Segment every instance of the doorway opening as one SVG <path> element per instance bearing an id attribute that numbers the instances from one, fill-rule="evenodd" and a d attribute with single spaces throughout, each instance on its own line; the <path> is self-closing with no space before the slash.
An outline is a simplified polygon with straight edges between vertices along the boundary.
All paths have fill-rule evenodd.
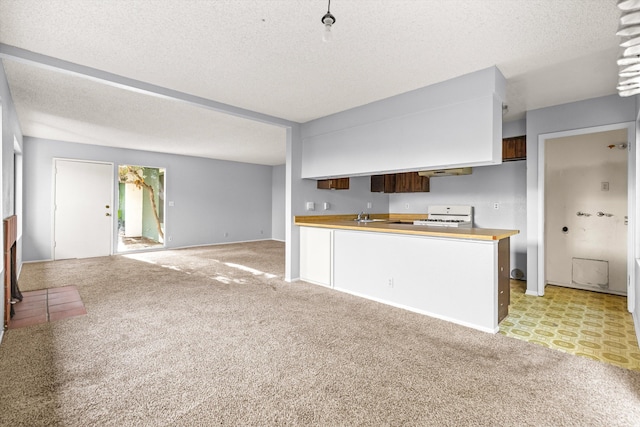
<path id="1" fill-rule="evenodd" d="M 530 295 L 544 296 L 547 283 L 546 249 L 548 245 L 546 244 L 547 236 L 545 232 L 545 224 L 548 220 L 547 215 L 545 191 L 545 167 L 545 152 L 547 140 L 573 136 L 587 136 L 594 133 L 605 133 L 618 130 L 626 130 L 626 141 L 616 141 L 616 143 L 627 143 L 627 213 L 626 213 L 628 224 L 623 226 L 626 230 L 626 275 L 625 279 L 627 303 L 629 312 L 633 312 L 635 308 L 635 256 L 636 252 L 635 247 L 636 183 L 636 149 L 635 144 L 636 138 L 634 121 L 572 130 L 539 135 L 538 140 L 537 178 L 538 198 L 536 213 L 538 217 L 536 230 L 529 231 L 537 233 L 538 239 L 536 263 L 537 275 L 536 286 L 537 292 Z M 609 149 L 607 145 L 606 150 L 617 150 L 616 147 Z M 591 213 L 597 215 L 599 209 Z M 602 211 L 603 214 L 611 212 Z M 577 216 L 577 211 L 572 214 Z M 526 294 L 530 294 L 529 288 Z"/>
<path id="2" fill-rule="evenodd" d="M 118 252 L 164 248 L 165 244 L 164 233 L 165 168 L 150 167 L 135 165 L 119 165 Z"/>
<path id="3" fill-rule="evenodd" d="M 599 132 L 546 139 L 544 149 L 545 175 L 544 179 L 545 209 L 545 267 L 547 284 L 627 296 L 628 178 L 628 164 L 629 150 L 627 129 L 616 129 Z"/>

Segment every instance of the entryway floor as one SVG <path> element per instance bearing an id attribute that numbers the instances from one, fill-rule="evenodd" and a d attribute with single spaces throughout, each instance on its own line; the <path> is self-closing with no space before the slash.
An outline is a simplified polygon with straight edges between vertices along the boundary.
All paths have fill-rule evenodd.
<path id="1" fill-rule="evenodd" d="M 75 285 L 63 287 L 22 292 L 23 300 L 13 305 L 15 313 L 8 326 L 9 329 L 13 329 L 45 323 L 70 317 L 82 315 L 86 314 L 86 310 Z"/>
<path id="2" fill-rule="evenodd" d="M 635 333 L 632 316 L 627 310 L 627 301 L 626 297 L 548 285 L 543 297 L 525 295 L 527 282 L 511 280 L 511 302 L 508 315 L 500 324 L 500 334 L 519 339 L 579 356 L 589 358 L 640 372 L 640 351 Z"/>
<path id="3" fill-rule="evenodd" d="M 123 252 L 135 250 L 154 249 L 159 248 L 163 248 L 164 244 L 155 240 L 140 236 L 138 237 L 125 237 L 121 233 L 119 237 L 118 248 L 118 252 Z"/>

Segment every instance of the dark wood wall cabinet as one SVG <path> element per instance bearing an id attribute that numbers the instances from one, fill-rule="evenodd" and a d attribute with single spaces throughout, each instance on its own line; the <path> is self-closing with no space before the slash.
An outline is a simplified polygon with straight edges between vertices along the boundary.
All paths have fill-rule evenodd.
<path id="1" fill-rule="evenodd" d="M 418 175 L 418 172 L 409 172 L 407 173 L 402 173 L 396 174 L 396 180 L 395 191 L 396 193 L 417 192 L 430 192 L 429 183 L 429 179 L 430 178 Z"/>
<path id="2" fill-rule="evenodd" d="M 522 160 L 526 159 L 526 136 L 516 136 L 518 137 L 504 138 L 503 141 L 503 161 L 509 161 Z"/>
<path id="3" fill-rule="evenodd" d="M 396 184 L 396 174 L 387 174 L 383 175 L 375 175 L 371 176 L 371 192 L 375 192 L 394 193 Z"/>
<path id="4" fill-rule="evenodd" d="M 409 172 L 405 173 L 377 175 L 371 176 L 371 192 L 397 193 L 418 192 L 430 192 L 429 182 L 429 178 L 421 176 L 416 172 Z"/>
<path id="5" fill-rule="evenodd" d="M 322 180 L 317 180 L 317 189 L 333 189 L 338 190 L 349 189 L 349 177 L 345 178 L 330 179 Z"/>

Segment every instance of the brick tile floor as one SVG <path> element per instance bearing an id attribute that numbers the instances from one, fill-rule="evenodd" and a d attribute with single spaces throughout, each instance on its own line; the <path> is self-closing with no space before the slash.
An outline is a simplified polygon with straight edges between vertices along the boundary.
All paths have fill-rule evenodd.
<path id="1" fill-rule="evenodd" d="M 65 287 L 23 292 L 23 300 L 13 305 L 15 313 L 9 324 L 9 329 L 14 329 L 22 327 L 30 326 L 75 316 L 85 315 L 86 311 L 77 289 L 74 285 Z"/>

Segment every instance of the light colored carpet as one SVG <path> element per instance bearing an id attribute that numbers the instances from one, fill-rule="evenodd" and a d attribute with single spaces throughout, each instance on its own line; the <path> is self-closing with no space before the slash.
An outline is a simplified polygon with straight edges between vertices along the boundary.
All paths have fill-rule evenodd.
<path id="1" fill-rule="evenodd" d="M 25 264 L 19 282 L 22 290 L 77 285 L 88 315 L 7 331 L 0 347 L 0 424 L 10 426 L 131 426 L 288 425 L 347 426 L 432 426 L 621 426 L 640 425 L 640 373 L 575 356 L 499 335 L 491 335 L 302 282 L 290 284 L 283 281 L 284 244 L 269 241 L 101 258 Z"/>

